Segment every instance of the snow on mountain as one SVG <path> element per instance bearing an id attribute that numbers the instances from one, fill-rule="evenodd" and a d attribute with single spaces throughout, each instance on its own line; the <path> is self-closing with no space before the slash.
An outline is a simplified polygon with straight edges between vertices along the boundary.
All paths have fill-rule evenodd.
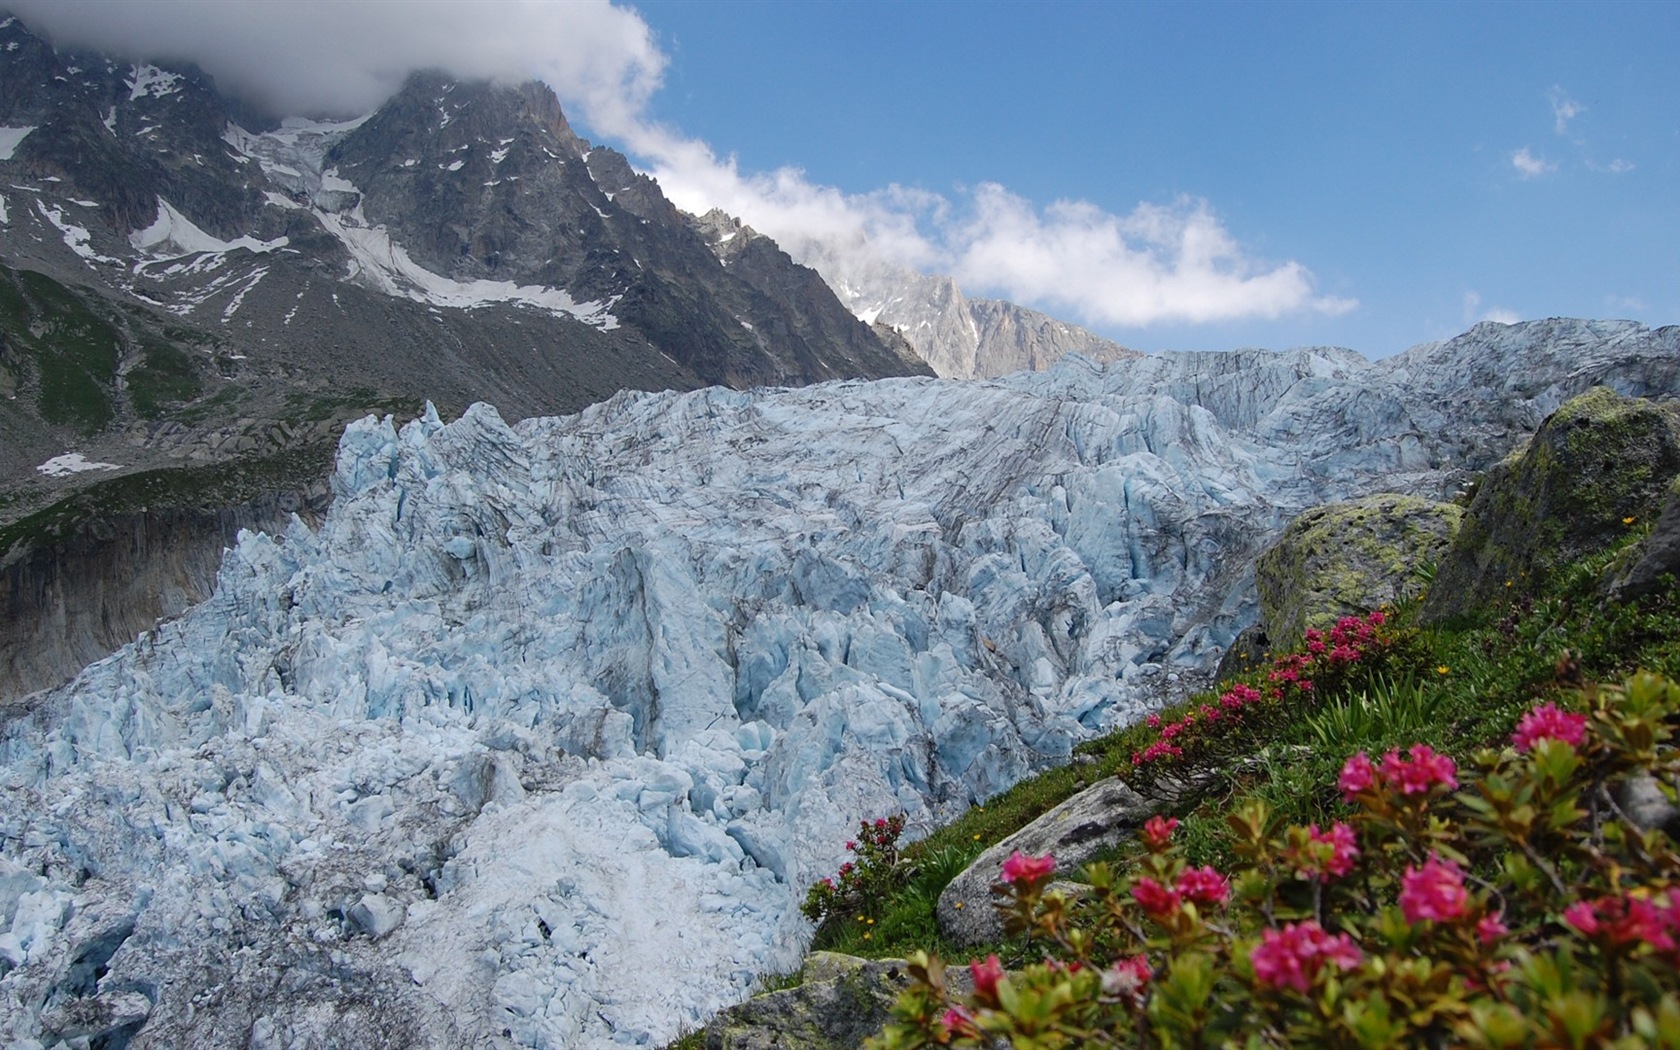
<path id="1" fill-rule="evenodd" d="M 1641 395 L 1680 390 L 1680 329 L 1558 321 L 1490 326 L 1377 364 L 1336 350 L 1171 355 L 1103 366 L 1081 359 L 989 384 L 909 379 L 773 390 L 620 395 L 573 416 L 506 423 L 482 405 L 453 423 L 361 420 L 342 437 L 331 513 L 319 529 L 244 535 L 226 558 L 214 597 L 12 715 L 0 751 L 0 1030 L 12 1046 L 137 1035 L 148 1045 L 597 1047 L 660 1044 L 748 990 L 754 973 L 793 965 L 808 929 L 795 908 L 805 884 L 831 870 L 856 819 L 902 809 L 922 829 L 1198 682 L 1253 612 L 1251 557 L 1306 504 L 1387 488 L 1434 493 L 1501 454 L 1562 398 L 1599 380 Z"/>

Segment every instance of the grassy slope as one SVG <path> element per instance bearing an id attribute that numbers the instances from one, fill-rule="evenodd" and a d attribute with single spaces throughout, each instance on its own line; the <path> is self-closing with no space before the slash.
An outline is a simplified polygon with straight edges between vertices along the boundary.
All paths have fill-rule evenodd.
<path id="1" fill-rule="evenodd" d="M 1248 772 L 1180 814 L 1193 862 L 1227 866 L 1224 816 L 1242 796 L 1261 795 L 1286 823 L 1326 823 L 1344 812 L 1334 784 L 1345 757 L 1360 749 L 1375 754 L 1420 741 L 1461 759 L 1480 746 L 1503 742 L 1523 710 L 1583 679 L 1614 680 L 1639 667 L 1680 677 L 1680 597 L 1671 590 L 1632 605 L 1604 605 L 1595 593 L 1598 581 L 1617 554 L 1611 551 L 1576 564 L 1540 596 L 1505 602 L 1479 618 L 1418 630 L 1412 672 L 1380 682 L 1352 697 L 1328 698 L 1317 709 L 1296 711 Z M 815 946 L 872 957 L 900 956 L 917 948 L 934 950 L 948 958 L 967 959 L 995 951 L 1009 961 L 1020 953 L 1011 943 L 958 950 L 940 939 L 933 911 L 939 892 L 975 855 L 1104 775 L 1127 772 L 1133 752 L 1155 736 L 1142 724 L 1081 745 L 1078 752 L 1088 763 L 1054 769 L 1021 783 L 907 849 L 907 855 L 921 871 L 869 919 L 820 929 Z M 1416 609 L 1399 610 L 1402 625 Z"/>

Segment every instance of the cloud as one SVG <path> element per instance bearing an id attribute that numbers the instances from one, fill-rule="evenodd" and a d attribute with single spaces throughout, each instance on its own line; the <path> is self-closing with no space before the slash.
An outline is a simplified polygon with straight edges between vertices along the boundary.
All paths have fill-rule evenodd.
<path id="1" fill-rule="evenodd" d="M 1557 170 L 1557 164 L 1535 155 L 1525 146 L 1515 151 L 1511 156 L 1511 161 L 1521 178 L 1527 180 L 1537 178 L 1551 173 Z"/>
<path id="2" fill-rule="evenodd" d="M 1058 201 L 1042 208 L 993 182 L 941 194 L 890 185 L 870 193 L 848 194 L 815 181 L 797 167 L 743 174 L 733 157 L 719 157 L 708 145 L 649 119 L 667 60 L 638 12 L 600 0 L 158 0 L 10 0 L 17 15 L 62 46 L 89 47 L 125 57 L 195 61 L 226 89 L 284 114 L 357 115 L 374 109 L 416 68 L 437 68 L 462 78 L 541 79 L 554 89 L 563 106 L 590 133 L 623 147 L 679 207 L 698 212 L 719 206 L 781 242 L 794 256 L 837 269 L 877 259 L 927 272 L 950 273 L 969 290 L 1052 309 L 1086 323 L 1137 325 L 1276 317 L 1297 312 L 1344 313 L 1357 305 L 1353 300 L 1316 295 L 1311 274 L 1300 262 L 1255 260 L 1202 199 L 1141 204 L 1122 216 L 1083 201 Z"/>
<path id="3" fill-rule="evenodd" d="M 696 212 L 717 206 L 773 237 L 798 259 L 839 272 L 866 268 L 871 257 L 919 270 L 949 274 L 971 293 L 994 295 L 1053 311 L 1083 323 L 1140 326 L 1170 322 L 1205 323 L 1250 318 L 1273 318 L 1306 311 L 1340 315 L 1358 307 L 1356 300 L 1316 295 L 1311 273 L 1298 262 L 1265 263 L 1251 258 L 1204 201 L 1184 197 L 1167 205 L 1142 203 L 1122 217 L 1084 201 L 1058 201 L 1042 209 L 994 182 L 946 195 L 894 186 L 866 194 L 847 194 L 812 181 L 798 168 L 784 168 L 768 173 L 742 174 L 734 158 L 718 159 L 708 147 L 661 128 L 642 126 L 623 129 L 627 146 L 646 160 L 665 193 L 680 207 Z"/>
<path id="4" fill-rule="evenodd" d="M 61 46 L 88 47 L 126 58 L 191 60 L 212 75 L 222 89 L 286 114 L 357 115 L 370 111 L 392 94 L 412 70 L 436 68 L 462 78 L 541 79 L 590 122 L 620 120 L 643 110 L 659 85 L 665 59 L 640 15 L 602 0 L 467 2 L 460 0 L 408 0 L 402 4 L 362 0 L 10 0 L 13 12 Z"/>
<path id="5" fill-rule="evenodd" d="M 1520 315 L 1509 309 L 1498 307 L 1482 308 L 1483 299 L 1479 292 L 1467 291 L 1464 296 L 1463 320 L 1466 325 L 1481 322 L 1494 322 L 1507 325 L 1518 323 L 1521 319 Z"/>
<path id="6" fill-rule="evenodd" d="M 1566 134 L 1569 122 L 1574 118 L 1586 110 L 1585 106 L 1570 98 L 1561 86 L 1554 85 L 1547 94 L 1553 111 L 1555 132 L 1559 135 Z"/>

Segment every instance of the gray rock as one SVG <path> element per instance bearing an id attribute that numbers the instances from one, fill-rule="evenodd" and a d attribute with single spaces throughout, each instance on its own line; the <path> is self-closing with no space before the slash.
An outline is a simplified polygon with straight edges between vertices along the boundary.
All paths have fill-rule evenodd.
<path id="1" fill-rule="evenodd" d="M 768 993 L 722 1011 L 706 1026 L 705 1039 L 706 1050 L 851 1050 L 879 1032 L 889 1018 L 890 1007 L 909 980 L 905 962 L 900 959 L 869 960 L 833 952 L 814 952 L 806 958 L 800 986 Z"/>
<path id="2" fill-rule="evenodd" d="M 1416 566 L 1440 560 L 1446 553 L 1464 512 L 1457 505 L 1392 493 L 1381 493 L 1359 499 L 1310 509 L 1293 520 L 1276 543 L 1256 560 L 1256 583 L 1261 606 L 1261 621 L 1270 640 L 1288 644 L 1299 640 L 1306 628 L 1326 629 L 1344 615 L 1362 615 L 1401 598 L 1417 587 Z"/>
<path id="3" fill-rule="evenodd" d="M 1613 571 L 1605 592 L 1614 601 L 1628 601 L 1656 591 L 1665 575 L 1680 577 L 1680 476 L 1670 486 L 1666 503 L 1651 533 L 1635 547 L 1617 571 Z"/>
<path id="4" fill-rule="evenodd" d="M 1001 917 L 992 905 L 991 886 L 997 881 L 1004 861 L 1017 850 L 1030 855 L 1054 854 L 1057 873 L 1073 874 L 1099 852 L 1112 847 L 1129 837 L 1159 808 L 1159 803 L 1138 794 L 1118 778 L 1109 778 L 1064 801 L 1013 835 L 985 851 L 940 894 L 936 915 L 941 933 L 956 944 L 971 945 L 996 941 L 1004 935 Z"/>
<path id="5" fill-rule="evenodd" d="M 1616 802 L 1631 822 L 1641 830 L 1661 829 L 1674 838 L 1680 838 L 1680 808 L 1663 793 L 1656 779 L 1648 774 L 1640 774 L 1621 784 L 1616 792 Z"/>
<path id="6" fill-rule="evenodd" d="M 1433 583 L 1423 613 L 1430 622 L 1465 614 L 1501 597 L 1533 594 L 1554 571 L 1587 555 L 1607 549 L 1626 534 L 1630 523 L 1652 519 L 1662 511 L 1672 481 L 1680 471 L 1680 406 L 1624 397 L 1600 386 L 1565 403 L 1542 423 L 1531 442 L 1488 471 L 1483 477 L 1460 530 Z"/>

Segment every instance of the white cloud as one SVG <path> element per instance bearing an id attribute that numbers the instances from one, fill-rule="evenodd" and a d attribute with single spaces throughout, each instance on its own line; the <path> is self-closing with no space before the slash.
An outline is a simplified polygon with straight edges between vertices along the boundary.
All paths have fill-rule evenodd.
<path id="1" fill-rule="evenodd" d="M 1557 164 L 1535 155 L 1525 146 L 1515 151 L 1511 156 L 1511 161 L 1521 178 L 1526 180 L 1541 177 L 1557 170 Z"/>
<path id="2" fill-rule="evenodd" d="M 470 2 L 466 0 L 408 0 L 402 4 L 366 0 L 16 0 L 9 5 L 32 29 L 50 36 L 57 44 L 89 47 L 122 57 L 191 60 L 210 73 L 223 88 L 287 114 L 308 113 L 350 116 L 368 112 L 393 93 L 412 70 L 438 68 L 462 78 L 541 79 L 591 123 L 641 111 L 659 85 L 665 59 L 640 15 L 602 0 Z"/>
<path id="3" fill-rule="evenodd" d="M 1566 134 L 1570 120 L 1586 110 L 1585 106 L 1570 98 L 1561 86 L 1554 85 L 1547 94 L 1553 111 L 1555 132 L 1560 135 Z"/>
<path id="4" fill-rule="evenodd" d="M 1044 209 L 992 182 L 948 196 L 893 186 L 869 194 L 848 194 L 813 182 L 798 168 L 744 175 L 733 158 L 719 159 L 705 145 L 654 127 L 627 127 L 622 134 L 632 151 L 647 159 L 663 190 L 678 206 L 695 212 L 719 206 L 776 239 L 795 256 L 845 269 L 864 254 L 925 271 L 951 274 L 969 292 L 1005 297 L 1088 323 L 1142 326 L 1165 322 L 1202 323 L 1247 318 L 1273 318 L 1306 310 L 1338 315 L 1358 307 L 1355 300 L 1315 295 L 1311 273 L 1298 262 L 1264 263 L 1251 258 L 1204 201 L 1183 198 L 1166 205 L 1142 203 L 1122 217 L 1083 201 L 1057 201 Z"/>
<path id="5" fill-rule="evenodd" d="M 892 185 L 870 193 L 848 194 L 814 181 L 798 168 L 743 174 L 733 158 L 719 158 L 709 146 L 648 120 L 648 103 L 660 86 L 666 59 L 639 13 L 601 0 L 412 0 L 401 4 L 371 0 L 12 0 L 17 14 L 58 41 L 125 56 L 195 61 L 226 88 L 285 113 L 359 115 L 383 102 L 413 68 L 438 68 L 460 77 L 541 78 L 590 132 L 620 145 L 650 172 L 677 205 L 695 212 L 719 206 L 775 238 L 797 257 L 844 262 L 867 254 L 919 270 L 952 274 L 970 290 L 1038 305 L 1086 322 L 1134 325 L 1276 317 L 1306 311 L 1339 314 L 1357 306 L 1353 300 L 1315 295 L 1311 273 L 1297 261 L 1258 261 L 1229 233 L 1206 200 L 1141 203 L 1122 216 L 1081 201 L 1059 201 L 1042 208 L 994 183 L 941 195 Z"/>
<path id="6" fill-rule="evenodd" d="M 1482 308 L 1483 298 L 1477 291 L 1467 291 L 1464 296 L 1463 320 L 1466 325 L 1486 321 L 1509 325 L 1517 323 L 1521 320 L 1520 315 L 1509 309 L 1497 307 Z"/>

